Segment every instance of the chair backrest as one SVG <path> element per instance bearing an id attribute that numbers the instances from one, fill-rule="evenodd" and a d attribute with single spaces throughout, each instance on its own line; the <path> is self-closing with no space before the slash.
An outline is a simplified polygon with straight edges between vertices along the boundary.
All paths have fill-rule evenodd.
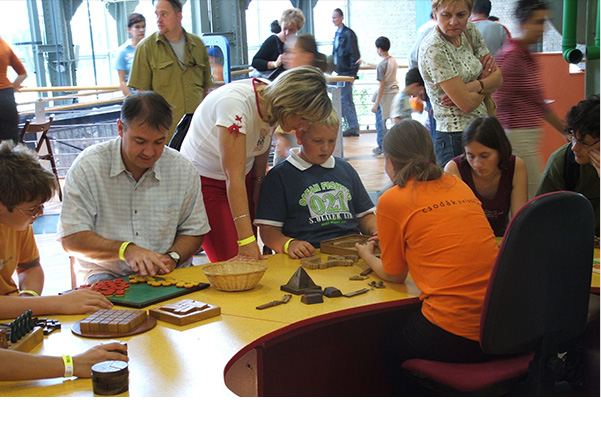
<path id="1" fill-rule="evenodd" d="M 25 139 L 27 133 L 41 133 L 39 138 L 36 136 L 34 143 L 35 143 L 35 148 L 37 151 L 41 147 L 41 143 L 48 137 L 47 134 L 52 124 L 54 117 L 50 116 L 47 122 L 41 123 L 33 123 L 32 124 L 30 120 L 26 120 L 23 128 L 21 134 L 21 142 L 25 143 L 27 142 Z"/>
<path id="2" fill-rule="evenodd" d="M 583 195 L 573 192 L 561 191 L 542 195 L 532 200 L 520 209 L 509 224 L 489 281 L 483 308 L 480 329 L 480 339 L 483 350 L 491 354 L 514 354 L 534 350 L 542 339 L 551 337 L 556 343 L 565 342 L 578 337 L 585 329 L 590 291 L 594 245 L 595 220 L 592 205 Z"/>

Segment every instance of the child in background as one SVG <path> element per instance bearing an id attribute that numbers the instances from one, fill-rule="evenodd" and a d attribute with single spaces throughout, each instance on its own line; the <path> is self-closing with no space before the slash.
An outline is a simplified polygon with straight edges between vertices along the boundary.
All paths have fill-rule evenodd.
<path id="1" fill-rule="evenodd" d="M 402 362 L 412 358 L 417 358 L 450 362 L 475 362 L 487 359 L 479 344 L 480 315 L 489 279 L 498 251 L 496 240 L 479 201 L 471 190 L 460 178 L 446 173 L 438 166 L 432 140 L 426 128 L 416 120 L 406 119 L 391 128 L 384 141 L 385 171 L 395 185 L 379 198 L 376 216 L 381 258 L 375 255 L 376 241 L 356 245 L 359 255 L 381 279 L 395 283 L 404 283 L 410 271 L 415 284 L 420 290 L 421 310 L 414 313 L 404 322 L 389 324 L 384 341 L 385 362 L 395 382 L 397 393 L 415 396 L 411 380 L 404 379 L 401 370 Z"/>
<path id="2" fill-rule="evenodd" d="M 391 116 L 395 125 L 404 119 L 411 119 L 412 117 L 411 97 L 418 97 L 423 100 L 425 100 L 425 93 L 424 82 L 418 68 L 412 68 L 405 74 L 405 88 L 393 98 Z"/>
<path id="3" fill-rule="evenodd" d="M 374 104 L 371 111 L 376 114 L 377 147 L 371 151 L 376 155 L 382 155 L 382 143 L 387 130 L 386 125 L 386 121 L 390 116 L 391 107 L 393 99 L 399 91 L 398 81 L 396 76 L 398 67 L 396 60 L 389 54 L 390 42 L 388 38 L 384 37 L 379 37 L 375 43 L 378 55 L 383 58 L 376 68 L 376 77 L 379 83 L 378 91 L 374 95 L 372 100 Z"/>
<path id="4" fill-rule="evenodd" d="M 356 171 L 346 161 L 332 156 L 340 126 L 340 119 L 333 108 L 332 113 L 325 121 L 311 124 L 308 129 L 297 131 L 297 138 L 300 148 L 291 148 L 291 154 L 286 160 L 270 170 L 263 181 L 254 225 L 259 227 L 261 238 L 265 245 L 279 253 L 286 253 L 292 258 L 311 257 L 320 245 L 321 241 L 342 236 L 361 233 L 368 235 L 376 235 L 375 208 Z"/>

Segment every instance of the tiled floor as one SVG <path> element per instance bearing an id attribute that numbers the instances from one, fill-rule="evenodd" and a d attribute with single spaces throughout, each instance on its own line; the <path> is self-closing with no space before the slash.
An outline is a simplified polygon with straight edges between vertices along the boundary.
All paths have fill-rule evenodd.
<path id="1" fill-rule="evenodd" d="M 382 156 L 373 156 L 372 149 L 376 146 L 375 133 L 363 133 L 358 137 L 344 138 L 344 158 L 352 164 L 358 172 L 368 192 L 376 192 L 383 188 L 388 182 L 388 178 L 384 172 L 384 161 Z M 56 233 L 35 234 L 40 251 L 41 261 L 45 274 L 45 282 L 44 295 L 56 294 L 71 288 L 70 265 L 69 258 L 56 238 Z M 61 204 L 57 197 L 46 204 L 44 215 L 60 214 Z M 209 262 L 205 255 L 195 256 L 194 264 L 203 264 Z"/>

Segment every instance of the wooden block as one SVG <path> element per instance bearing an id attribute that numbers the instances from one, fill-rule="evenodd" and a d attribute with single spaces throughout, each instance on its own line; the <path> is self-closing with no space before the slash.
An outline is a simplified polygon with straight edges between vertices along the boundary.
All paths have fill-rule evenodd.
<path id="1" fill-rule="evenodd" d="M 319 269 L 324 269 L 332 267 L 341 266 L 352 266 L 357 260 L 359 256 L 353 255 L 332 255 L 327 257 L 327 260 L 323 262 L 319 256 L 315 256 L 307 258 L 301 260 L 301 266 L 306 269 L 314 270 Z"/>
<path id="2" fill-rule="evenodd" d="M 146 320 L 147 316 L 146 311 L 140 311 L 117 309 L 106 309 L 98 311 L 79 323 L 81 331 L 86 332 L 119 333 L 127 333 L 139 325 Z"/>
<path id="3" fill-rule="evenodd" d="M 319 256 L 315 256 L 313 257 L 301 259 L 301 265 L 303 268 L 311 270 L 320 269 L 321 262 L 321 258 Z"/>
<path id="4" fill-rule="evenodd" d="M 148 314 L 160 320 L 178 325 L 184 325 L 203 320 L 211 317 L 220 315 L 221 313 L 220 307 L 189 299 L 185 299 L 177 302 L 150 309 Z"/>
<path id="5" fill-rule="evenodd" d="M 10 349 L 22 352 L 29 352 L 42 342 L 44 337 L 43 333 L 43 329 L 40 327 L 34 327 L 34 329 L 20 339 L 15 344 L 9 344 L 8 350 Z"/>

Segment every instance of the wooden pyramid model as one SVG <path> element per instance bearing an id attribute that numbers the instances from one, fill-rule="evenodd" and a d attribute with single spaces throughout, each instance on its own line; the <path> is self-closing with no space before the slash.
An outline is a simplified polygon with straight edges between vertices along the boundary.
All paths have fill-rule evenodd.
<path id="1" fill-rule="evenodd" d="M 297 295 L 302 295 L 308 290 L 316 291 L 315 290 L 321 291 L 321 287 L 316 285 L 311 278 L 303 268 L 300 266 L 290 279 L 287 284 L 281 286 L 280 289 L 287 292 Z"/>

